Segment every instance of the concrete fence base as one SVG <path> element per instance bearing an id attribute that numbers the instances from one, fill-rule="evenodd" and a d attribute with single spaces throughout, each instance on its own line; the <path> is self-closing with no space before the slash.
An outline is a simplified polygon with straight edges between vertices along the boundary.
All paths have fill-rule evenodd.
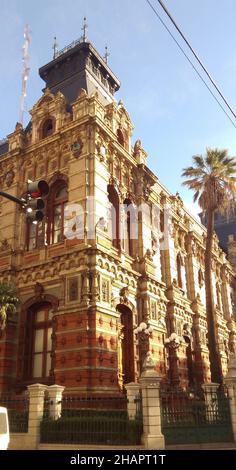
<path id="1" fill-rule="evenodd" d="M 54 385 L 50 387 L 40 384 L 33 384 L 28 387 L 29 393 L 29 410 L 28 433 L 15 433 L 10 435 L 10 441 L 9 450 L 62 449 L 71 449 L 76 447 L 78 449 L 125 449 L 165 449 L 165 444 L 164 437 L 161 431 L 161 411 L 160 388 L 161 379 L 155 370 L 155 365 L 152 360 L 150 353 L 148 353 L 144 362 L 143 369 L 139 384 L 135 383 L 126 384 L 128 403 L 128 410 L 129 419 L 134 420 L 136 415 L 136 409 L 137 398 L 141 389 L 142 400 L 143 430 L 142 441 L 142 445 L 138 446 L 107 446 L 81 445 L 45 444 L 40 444 L 40 424 L 43 418 L 45 393 L 47 390 L 49 402 L 49 414 L 52 419 L 58 419 L 61 415 L 61 404 L 64 387 Z M 228 373 L 225 380 L 229 392 L 231 417 L 234 442 L 236 445 L 236 356 L 231 354 L 228 367 Z M 207 401 L 209 389 L 217 384 L 210 384 L 204 388 Z"/>

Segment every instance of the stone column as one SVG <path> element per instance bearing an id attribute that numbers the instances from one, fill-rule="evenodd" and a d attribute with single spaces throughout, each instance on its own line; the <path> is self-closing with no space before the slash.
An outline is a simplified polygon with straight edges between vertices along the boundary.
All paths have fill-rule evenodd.
<path id="1" fill-rule="evenodd" d="M 28 434 L 28 444 L 30 449 L 33 450 L 37 449 L 40 441 L 40 423 L 43 417 L 44 407 L 44 396 L 47 386 L 40 384 L 32 384 L 27 387 L 29 392 L 29 411 Z"/>
<path id="2" fill-rule="evenodd" d="M 142 393 L 143 428 L 143 434 L 142 439 L 145 449 L 165 449 L 164 437 L 161 431 L 161 419 L 160 396 L 160 383 L 162 379 L 155 370 L 155 365 L 151 357 L 151 353 L 148 352 L 143 366 L 143 370 L 140 381 Z"/>
<path id="3" fill-rule="evenodd" d="M 228 367 L 228 372 L 225 378 L 225 382 L 228 388 L 229 396 L 230 409 L 232 426 L 234 441 L 236 444 L 236 356 L 233 352 L 232 354 L 231 352 Z"/>
<path id="4" fill-rule="evenodd" d="M 89 270 L 88 270 L 83 273 L 83 282 L 82 295 L 82 299 L 81 304 L 82 304 L 86 306 L 90 305 L 89 304 L 90 290 L 90 274 Z"/>
<path id="5" fill-rule="evenodd" d="M 140 385 L 140 384 L 133 382 L 132 382 L 125 385 L 125 388 L 127 391 L 128 406 L 127 404 L 128 415 L 130 420 L 134 420 L 136 416 L 137 406 L 135 399 L 139 397 Z"/>
<path id="6" fill-rule="evenodd" d="M 49 414 L 51 418 L 55 420 L 61 417 L 61 407 L 62 395 L 65 388 L 65 387 L 57 385 L 52 385 L 47 387 L 49 402 Z"/>
<path id="7" fill-rule="evenodd" d="M 95 271 L 92 274 L 92 303 L 96 304 L 96 302 L 100 300 L 100 295 L 98 279 L 99 277 L 99 273 Z"/>

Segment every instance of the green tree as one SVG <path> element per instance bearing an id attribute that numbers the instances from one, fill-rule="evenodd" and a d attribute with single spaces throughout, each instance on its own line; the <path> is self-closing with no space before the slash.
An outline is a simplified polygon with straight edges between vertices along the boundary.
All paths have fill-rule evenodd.
<path id="1" fill-rule="evenodd" d="M 206 156 L 198 155 L 193 156 L 194 165 L 183 169 L 182 176 L 187 179 L 182 183 L 194 192 L 193 200 L 198 203 L 207 220 L 207 232 L 205 256 L 205 280 L 206 302 L 206 308 L 208 331 L 209 354 L 211 371 L 211 381 L 218 383 L 222 383 L 222 370 L 216 334 L 215 317 L 215 310 L 213 289 L 212 276 L 212 257 L 214 226 L 214 215 L 216 211 L 222 214 L 232 207 L 236 193 L 236 179 L 235 175 L 236 171 L 236 162 L 235 158 L 229 157 L 227 150 L 206 148 Z"/>
<path id="2" fill-rule="evenodd" d="M 19 300 L 16 289 L 14 285 L 3 282 L 0 282 L 0 328 L 3 329 L 5 328 L 8 315 L 11 313 L 15 313 L 18 305 L 19 304 Z"/>

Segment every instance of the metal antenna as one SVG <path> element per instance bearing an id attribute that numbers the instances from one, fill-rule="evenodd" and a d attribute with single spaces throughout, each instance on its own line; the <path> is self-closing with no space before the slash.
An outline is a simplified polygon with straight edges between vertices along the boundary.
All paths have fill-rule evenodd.
<path id="1" fill-rule="evenodd" d="M 24 29 L 24 41 L 22 49 L 22 60 L 23 64 L 22 73 L 22 88 L 21 92 L 20 109 L 20 122 L 23 126 L 24 115 L 25 109 L 26 87 L 30 69 L 29 66 L 29 46 L 31 38 L 30 37 L 30 30 L 29 25 L 26 25 Z"/>
<path id="2" fill-rule="evenodd" d="M 56 58 L 58 54 L 58 45 L 56 35 L 54 38 L 54 42 L 52 47 L 54 52 L 53 55 L 53 59 L 57 59 Z"/>
<path id="3" fill-rule="evenodd" d="M 109 47 L 105 46 L 105 52 L 104 59 L 107 64 L 108 62 L 108 58 L 110 55 L 109 51 L 108 53 L 108 48 Z"/>
<path id="4" fill-rule="evenodd" d="M 84 23 L 82 28 L 81 28 L 83 32 L 83 34 L 82 38 L 83 42 L 86 42 L 87 40 L 87 34 L 88 24 L 86 22 L 86 17 L 84 17 Z"/>

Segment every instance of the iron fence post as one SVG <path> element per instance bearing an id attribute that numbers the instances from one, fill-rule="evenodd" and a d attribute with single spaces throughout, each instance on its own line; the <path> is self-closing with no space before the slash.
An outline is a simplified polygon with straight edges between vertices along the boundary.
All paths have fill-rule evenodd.
<path id="1" fill-rule="evenodd" d="M 47 390 L 48 394 L 49 404 L 49 417 L 55 420 L 59 418 L 60 418 L 61 414 L 62 402 L 62 395 L 65 388 L 64 386 L 60 386 L 55 384 L 54 385 L 48 386 Z"/>
<path id="2" fill-rule="evenodd" d="M 29 392 L 29 420 L 28 427 L 29 445 L 32 450 L 37 449 L 40 441 L 40 423 L 43 417 L 44 409 L 44 397 L 45 391 L 48 387 L 46 385 L 38 384 L 32 384 L 27 387 Z"/>
<path id="3" fill-rule="evenodd" d="M 231 352 L 228 365 L 228 372 L 225 378 L 225 382 L 228 388 L 229 397 L 230 405 L 230 412 L 231 416 L 232 428 L 234 441 L 236 444 L 236 356 L 233 352 L 232 354 Z"/>

